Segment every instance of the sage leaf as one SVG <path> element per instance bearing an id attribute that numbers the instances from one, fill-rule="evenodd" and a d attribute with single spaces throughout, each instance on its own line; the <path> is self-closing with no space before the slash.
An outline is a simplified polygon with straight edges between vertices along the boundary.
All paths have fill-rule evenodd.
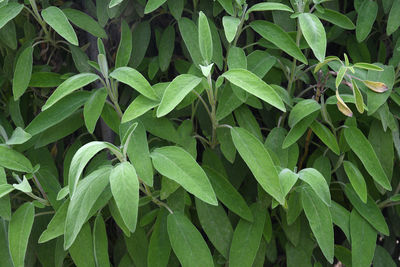
<path id="1" fill-rule="evenodd" d="M 79 46 L 78 39 L 74 30 L 62 10 L 55 6 L 50 6 L 42 11 L 41 14 L 46 23 L 50 25 L 56 32 L 70 43 L 74 45 Z"/>
<path id="2" fill-rule="evenodd" d="M 24 93 L 28 87 L 29 83 L 31 79 L 33 59 L 33 50 L 34 50 L 32 46 L 28 46 L 28 47 L 24 49 L 18 58 L 17 61 L 14 73 L 13 82 L 13 92 L 14 100 L 18 100 Z"/>
<path id="3" fill-rule="evenodd" d="M 312 50 L 316 58 L 322 63 L 325 59 L 325 55 L 327 43 L 326 35 L 325 30 L 323 26 L 318 17 L 313 14 L 309 13 L 301 13 L 298 18 L 300 27 L 302 31 L 304 37 L 307 42 Z"/>

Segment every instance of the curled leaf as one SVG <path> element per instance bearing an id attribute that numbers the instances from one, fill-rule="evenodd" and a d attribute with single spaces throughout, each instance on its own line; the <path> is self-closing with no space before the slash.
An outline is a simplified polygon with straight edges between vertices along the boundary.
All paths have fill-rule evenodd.
<path id="1" fill-rule="evenodd" d="M 353 114 L 351 110 L 345 103 L 340 96 L 338 90 L 336 90 L 337 105 L 340 112 L 341 112 L 345 115 L 352 118 Z"/>
<path id="2" fill-rule="evenodd" d="M 372 81 L 364 80 L 363 82 L 367 87 L 373 91 L 378 93 L 382 93 L 388 90 L 388 88 L 386 84 L 385 83 Z"/>
<path id="3" fill-rule="evenodd" d="M 355 81 L 353 79 L 352 81 L 353 95 L 354 95 L 356 107 L 359 112 L 362 113 L 364 112 L 364 105 L 363 98 L 359 89 Z"/>

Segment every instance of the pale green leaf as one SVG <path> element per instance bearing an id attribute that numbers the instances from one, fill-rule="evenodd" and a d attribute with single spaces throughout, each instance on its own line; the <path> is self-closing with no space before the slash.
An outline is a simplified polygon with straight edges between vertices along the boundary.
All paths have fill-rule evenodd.
<path id="1" fill-rule="evenodd" d="M 7 23 L 18 15 L 22 10 L 24 6 L 23 4 L 20 4 L 16 2 L 11 2 L 0 8 L 0 29 Z"/>
<path id="2" fill-rule="evenodd" d="M 0 166 L 11 170 L 29 173 L 33 171 L 33 168 L 31 162 L 24 155 L 17 151 L 12 149 L 5 145 L 0 145 Z"/>
<path id="3" fill-rule="evenodd" d="M 69 22 L 66 16 L 62 11 L 62 10 L 55 6 L 50 6 L 42 11 L 41 14 L 45 22 L 51 26 L 55 31 L 70 43 L 74 45 L 79 46 L 78 39 L 75 32 L 73 28 Z"/>
<path id="4" fill-rule="evenodd" d="M 315 169 L 311 168 L 305 168 L 307 169 L 302 169 L 299 173 L 299 178 L 308 184 L 309 184 L 316 194 L 327 206 L 331 206 L 331 198 L 328 184 L 327 184 L 326 180 L 322 174 Z"/>
<path id="5" fill-rule="evenodd" d="M 102 215 L 99 213 L 96 218 L 95 221 L 93 229 L 93 243 L 94 255 L 95 261 L 97 266 L 108 267 L 110 266 L 108 250 L 108 241 L 105 222 L 104 221 Z"/>
<path id="6" fill-rule="evenodd" d="M 213 42 L 211 32 L 206 15 L 205 15 L 201 10 L 199 14 L 198 25 L 198 32 L 199 44 L 200 52 L 204 61 L 207 63 L 205 64 L 210 64 L 213 56 Z"/>
<path id="7" fill-rule="evenodd" d="M 123 67 L 127 66 L 129 62 L 131 57 L 132 47 L 132 34 L 130 28 L 128 24 L 125 20 L 122 20 L 121 25 L 121 36 L 120 41 L 116 55 L 115 68 Z"/>
<path id="8" fill-rule="evenodd" d="M 14 100 L 18 100 L 24 93 L 28 87 L 31 77 L 32 72 L 33 56 L 33 50 L 34 50 L 32 46 L 28 46 L 28 47 L 24 49 L 18 58 L 15 68 L 13 80 L 13 92 Z"/>
<path id="9" fill-rule="evenodd" d="M 316 58 L 322 63 L 325 59 L 325 55 L 327 43 L 326 35 L 324 27 L 318 18 L 318 17 L 313 14 L 309 13 L 301 13 L 298 18 L 300 27 L 302 31 L 304 37 L 307 42 L 312 50 Z"/>
<path id="10" fill-rule="evenodd" d="M 238 18 L 233 17 L 229 16 L 224 16 L 222 19 L 222 23 L 224 28 L 225 36 L 227 40 L 229 43 L 233 41 L 236 35 L 238 27 L 240 23 L 240 19 Z"/>
<path id="11" fill-rule="evenodd" d="M 366 183 L 362 174 L 358 169 L 352 162 L 348 161 L 344 161 L 343 164 L 346 174 L 353 188 L 357 194 L 364 203 L 367 203 L 367 188 Z"/>
<path id="12" fill-rule="evenodd" d="M 313 113 L 320 110 L 321 108 L 320 104 L 316 101 L 312 99 L 306 99 L 297 103 L 290 112 L 289 116 L 288 121 L 289 126 L 292 128 L 304 118 Z"/>
<path id="13" fill-rule="evenodd" d="M 62 10 L 69 20 L 78 27 L 88 32 L 94 36 L 100 38 L 107 38 L 107 35 L 105 31 L 105 30 L 99 25 L 100 24 L 87 14 L 81 11 L 74 9 L 68 8 Z"/>
<path id="14" fill-rule="evenodd" d="M 317 121 L 314 121 L 310 126 L 313 131 L 323 143 L 329 147 L 335 154 L 340 155 L 340 150 L 336 138 L 330 130 L 324 125 Z"/>

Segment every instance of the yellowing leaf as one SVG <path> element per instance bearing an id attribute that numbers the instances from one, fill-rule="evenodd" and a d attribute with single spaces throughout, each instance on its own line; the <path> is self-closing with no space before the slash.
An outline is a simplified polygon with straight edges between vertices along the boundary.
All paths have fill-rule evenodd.
<path id="1" fill-rule="evenodd" d="M 373 91 L 378 93 L 382 93 L 388 90 L 388 88 L 386 84 L 381 82 L 377 82 L 365 80 L 363 82 L 367 87 Z"/>
<path id="2" fill-rule="evenodd" d="M 351 110 L 345 103 L 340 96 L 338 90 L 336 90 L 337 105 L 340 112 L 341 112 L 345 115 L 352 118 L 353 114 Z"/>

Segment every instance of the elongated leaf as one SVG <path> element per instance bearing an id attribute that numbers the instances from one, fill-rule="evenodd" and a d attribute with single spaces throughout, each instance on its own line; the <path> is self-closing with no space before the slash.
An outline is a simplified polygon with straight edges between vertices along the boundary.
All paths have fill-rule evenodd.
<path id="1" fill-rule="evenodd" d="M 0 29 L 11 20 L 17 16 L 22 10 L 24 6 L 25 5 L 20 4 L 16 2 L 11 2 L 0 8 Z"/>
<path id="2" fill-rule="evenodd" d="M 332 220 L 334 224 L 338 226 L 343 232 L 349 241 L 350 239 L 351 241 L 350 234 L 350 212 L 339 204 L 332 200 L 330 210 L 332 216 Z"/>
<path id="3" fill-rule="evenodd" d="M 77 267 L 95 267 L 94 251 L 93 246 L 93 240 L 90 223 L 86 223 L 82 228 L 77 237 L 75 241 L 69 249 L 69 252 L 73 261 Z"/>
<path id="4" fill-rule="evenodd" d="M 367 203 L 367 188 L 366 183 L 363 176 L 356 166 L 352 163 L 349 161 L 344 161 L 343 164 L 346 173 L 348 177 L 353 188 L 357 194 L 364 203 Z"/>
<path id="5" fill-rule="evenodd" d="M 198 34 L 200 51 L 203 59 L 206 63 L 206 64 L 210 64 L 213 56 L 213 42 L 211 33 L 207 18 L 201 10 L 199 14 L 198 29 Z"/>
<path id="6" fill-rule="evenodd" d="M 285 197 L 296 183 L 299 177 L 299 175 L 286 168 L 279 173 L 279 178 L 282 191 Z"/>
<path id="7" fill-rule="evenodd" d="M 355 81 L 353 80 L 352 79 L 353 93 L 357 110 L 361 113 L 365 112 L 364 111 L 364 103 L 362 95 Z"/>
<path id="8" fill-rule="evenodd" d="M 390 7 L 390 11 L 387 23 L 386 32 L 388 36 L 389 36 L 398 29 L 400 25 L 400 21 L 396 18 L 398 18 L 400 14 L 400 2 L 398 1 L 393 1 L 393 4 L 391 8 Z"/>
<path id="9" fill-rule="evenodd" d="M 338 12 L 334 10 L 328 9 L 324 9 L 324 12 L 315 11 L 315 15 L 317 16 L 321 19 L 325 20 L 340 27 L 344 29 L 350 30 L 354 30 L 356 28 L 353 22 L 345 15 Z"/>
<path id="10" fill-rule="evenodd" d="M 167 226 L 169 238 L 173 249 L 180 262 L 183 267 L 192 267 L 213 266 L 213 260 L 209 249 L 202 236 L 187 217 L 181 213 L 176 212 L 167 216 Z"/>
<path id="11" fill-rule="evenodd" d="M 8 169 L 22 172 L 26 172 L 28 173 L 33 171 L 33 168 L 31 162 L 22 154 L 21 153 L 14 150 L 5 145 L 0 145 L 0 166 L 5 168 Z"/>
<path id="12" fill-rule="evenodd" d="M 64 234 L 65 221 L 69 204 L 68 200 L 61 205 L 47 226 L 47 227 L 40 236 L 38 242 L 39 244 L 42 243 L 46 242 Z"/>
<path id="13" fill-rule="evenodd" d="M 123 162 L 113 169 L 110 174 L 110 180 L 111 190 L 114 198 L 123 220 L 125 224 L 131 232 L 134 232 L 136 228 L 138 210 L 139 194 L 139 184 L 135 169 L 131 164 L 127 162 Z"/>
<path id="14" fill-rule="evenodd" d="M 174 27 L 170 26 L 168 26 L 163 32 L 160 42 L 158 59 L 160 68 L 163 72 L 167 70 L 170 64 L 171 59 L 174 51 L 175 43 L 175 32 Z"/>
<path id="15" fill-rule="evenodd" d="M 93 141 L 81 147 L 75 154 L 71 161 L 69 172 L 68 182 L 71 199 L 73 199 L 74 194 L 78 184 L 79 179 L 84 169 L 87 164 L 95 154 L 106 148 L 110 150 L 114 153 L 120 153 L 117 147 L 107 142 Z"/>
<path id="16" fill-rule="evenodd" d="M 309 115 L 321 109 L 321 107 L 319 103 L 312 99 L 305 99 L 296 104 L 291 111 L 289 115 L 288 122 L 288 123 L 291 128 L 298 123 L 304 118 Z"/>
<path id="17" fill-rule="evenodd" d="M 147 14 L 152 12 L 158 8 L 167 1 L 165 0 L 148 0 L 146 5 L 145 7 L 144 14 Z"/>
<path id="18" fill-rule="evenodd" d="M 139 66 L 143 59 L 145 55 L 148 48 L 151 36 L 151 28 L 149 22 L 150 21 L 143 21 L 136 26 L 132 33 L 132 51 L 134 51 L 131 58 L 130 65 L 131 66 L 135 68 Z"/>
<path id="19" fill-rule="evenodd" d="M 259 98 L 277 108 L 283 111 L 286 111 L 283 101 L 273 88 L 267 84 L 255 74 L 247 70 L 243 69 L 231 69 L 228 71 L 221 75 L 228 80 L 233 84 L 241 88 L 251 94 Z"/>
<path id="20" fill-rule="evenodd" d="M 236 35 L 237 30 L 240 23 L 240 19 L 238 18 L 233 17 L 229 16 L 224 16 L 222 20 L 223 25 L 226 39 L 229 43 L 233 41 Z"/>
<path id="21" fill-rule="evenodd" d="M 11 218 L 8 230 L 9 248 L 14 267 L 25 267 L 24 261 L 30 235 L 34 220 L 35 211 L 33 203 L 27 202 L 19 207 L 14 213 Z"/>
<path id="22" fill-rule="evenodd" d="M 212 168 L 208 166 L 203 166 L 203 168 L 209 178 L 212 185 L 215 191 L 217 198 L 229 209 L 244 219 L 249 221 L 253 221 L 253 217 L 251 211 L 243 198 L 223 174 Z"/>
<path id="23" fill-rule="evenodd" d="M 29 133 L 25 132 L 22 128 L 18 127 L 13 131 L 13 132 L 11 136 L 7 142 L 6 143 L 7 145 L 11 145 L 22 144 L 29 140 L 32 136 Z"/>
<path id="24" fill-rule="evenodd" d="M 389 181 L 371 145 L 367 139 L 360 130 L 355 127 L 349 127 L 344 130 L 344 135 L 348 144 L 354 153 L 356 154 L 363 164 L 365 168 L 375 181 L 387 190 L 391 190 L 391 186 Z"/>
<path id="25" fill-rule="evenodd" d="M 319 246 L 328 262 L 333 263 L 334 251 L 334 237 L 332 219 L 330 211 L 328 207 L 312 189 L 307 185 L 303 187 L 301 194 L 302 198 L 302 203 L 305 213 L 310 225 L 312 231 L 317 241 Z"/>
<path id="26" fill-rule="evenodd" d="M 236 148 L 243 159 L 252 172 L 254 176 L 263 189 L 280 203 L 283 204 L 284 202 L 284 197 L 280 186 L 278 174 L 276 170 L 273 162 L 269 154 L 261 142 L 255 137 L 245 129 L 236 127 L 231 129 L 232 139 Z"/>
<path id="27" fill-rule="evenodd" d="M 310 126 L 313 131 L 323 143 L 329 147 L 335 154 L 339 155 L 340 153 L 339 145 L 338 144 L 336 138 L 330 130 L 325 126 L 317 121 L 314 121 Z"/>
<path id="28" fill-rule="evenodd" d="M 68 249 L 74 242 L 76 238 L 82 227 L 87 220 L 91 210 L 95 203 L 109 183 L 110 167 L 107 167 L 96 170 L 83 179 L 79 184 L 76 190 L 75 196 L 71 198 L 71 201 L 68 207 L 67 213 L 65 221 L 64 236 L 64 250 Z"/>
<path id="29" fill-rule="evenodd" d="M 7 195 L 14 190 L 15 190 L 14 186 L 13 186 L 9 184 L 1 184 L 0 187 L 0 198 L 1 198 Z"/>
<path id="30" fill-rule="evenodd" d="M 201 82 L 201 78 L 190 74 L 182 74 L 175 78 L 168 86 L 165 90 L 159 106 L 157 110 L 157 117 L 161 117 L 164 116 L 173 110 L 184 98 L 187 95 Z"/>
<path id="31" fill-rule="evenodd" d="M 96 21 L 91 17 L 85 13 L 81 11 L 74 9 L 68 8 L 62 10 L 69 20 L 78 27 L 82 29 L 99 38 L 107 38 L 107 35 L 104 29 L 100 26 L 98 22 Z"/>
<path id="32" fill-rule="evenodd" d="M 157 94 L 156 93 L 147 80 L 136 70 L 129 67 L 120 67 L 112 72 L 109 76 L 119 81 L 128 85 L 136 90 L 143 95 L 153 100 L 158 100 Z"/>
<path id="33" fill-rule="evenodd" d="M 189 192 L 205 202 L 214 205 L 218 204 L 214 191 L 207 176 L 204 171 L 193 158 L 190 154 L 180 147 L 172 146 L 166 146 L 168 147 L 157 148 L 150 154 L 155 168 L 159 173 L 173 180 L 178 183 Z"/>
<path id="34" fill-rule="evenodd" d="M 270 22 L 264 21 L 254 21 L 250 23 L 251 28 L 259 34 L 265 39 L 271 42 L 278 47 L 291 56 L 307 65 L 307 60 L 303 54 L 300 49 L 289 35 L 289 34 L 285 32 L 282 28 L 275 24 Z"/>
<path id="35" fill-rule="evenodd" d="M 351 245 L 352 259 L 352 266 L 370 266 L 373 258 L 376 245 L 377 232 L 357 211 L 353 209 L 350 216 Z"/>
<path id="36" fill-rule="evenodd" d="M 229 266 L 234 267 L 251 267 L 254 261 L 259 247 L 263 232 L 266 216 L 265 208 L 262 203 L 258 202 L 253 204 L 250 208 L 253 214 L 254 220 L 253 222 L 249 222 L 246 220 L 241 219 L 237 225 L 233 235 L 232 243 L 230 248 L 229 259 Z"/>
<path id="37" fill-rule="evenodd" d="M 202 64 L 202 56 L 200 52 L 199 42 L 198 38 L 198 34 L 194 34 L 199 31 L 195 23 L 191 20 L 187 18 L 183 17 L 178 22 L 179 29 L 180 33 L 181 34 L 187 49 L 189 52 L 191 58 L 196 67 L 200 65 L 198 64 Z"/>
<path id="38" fill-rule="evenodd" d="M 354 190 L 350 184 L 346 184 L 345 191 L 346 196 L 350 201 L 351 203 L 361 216 L 365 218 L 375 229 L 385 235 L 389 235 L 389 230 L 384 217 L 381 211 L 373 199 L 370 197 L 367 198 L 367 203 L 363 203 Z"/>
<path id="39" fill-rule="evenodd" d="M 46 130 L 62 121 L 73 114 L 76 110 L 86 102 L 90 96 L 90 92 L 81 91 L 79 92 L 75 92 L 63 98 L 47 110 L 43 111 L 37 115 L 25 129 L 25 131 L 33 136 L 38 134 Z"/>
<path id="40" fill-rule="evenodd" d="M 117 52 L 116 58 L 115 67 L 116 68 L 127 66 L 130 60 L 132 49 L 132 34 L 129 26 L 125 20 L 122 20 L 121 27 L 121 36 L 119 46 Z"/>
<path id="41" fill-rule="evenodd" d="M 70 94 L 76 90 L 85 86 L 99 79 L 99 76 L 95 74 L 89 73 L 82 73 L 73 76 L 69 78 L 60 85 L 53 93 L 48 99 L 45 104 L 42 108 L 42 111 L 44 111 L 52 106 L 60 100 L 66 96 Z"/>
<path id="42" fill-rule="evenodd" d="M 28 46 L 28 47 L 24 49 L 18 58 L 15 69 L 14 73 L 13 82 L 13 92 L 14 100 L 17 100 L 23 95 L 27 88 L 31 79 L 33 59 L 33 48 L 32 46 Z"/>
<path id="43" fill-rule="evenodd" d="M 311 168 L 307 168 L 302 170 L 299 172 L 299 178 L 308 184 L 309 184 L 316 194 L 327 206 L 331 206 L 331 198 L 328 184 L 327 184 L 325 179 L 322 174 L 315 169 Z"/>
<path id="44" fill-rule="evenodd" d="M 302 31 L 304 37 L 307 42 L 312 50 L 316 58 L 322 63 L 325 59 L 325 55 L 326 47 L 327 43 L 325 30 L 323 26 L 318 17 L 313 14 L 309 13 L 301 13 L 298 18 L 300 27 Z"/>
<path id="45" fill-rule="evenodd" d="M 122 118 L 121 122 L 123 123 L 128 122 L 142 115 L 153 108 L 159 105 L 159 102 L 157 101 L 152 100 L 142 95 L 139 95 L 133 100 L 125 111 Z"/>
<path id="46" fill-rule="evenodd" d="M 106 226 L 101 214 L 98 214 L 95 221 L 93 231 L 93 245 L 95 261 L 97 266 L 101 266 L 108 267 L 110 266 L 108 250 L 108 241 L 107 237 Z"/>
<path id="47" fill-rule="evenodd" d="M 361 42 L 365 40 L 371 31 L 373 25 L 375 21 L 378 11 L 378 5 L 375 1 L 369 0 L 365 0 L 367 1 L 363 1 L 357 13 L 358 14 L 356 24 L 356 37 L 358 42 Z"/>
<path id="48" fill-rule="evenodd" d="M 289 6 L 279 3 L 267 2 L 263 2 L 265 3 L 258 3 L 252 6 L 247 10 L 246 15 L 248 16 L 249 13 L 257 11 L 287 11 L 293 13 L 293 11 Z"/>
<path id="49" fill-rule="evenodd" d="M 377 245 L 375 249 L 375 252 L 373 262 L 373 266 L 378 267 L 395 267 L 397 266 L 391 255 L 389 251 L 385 248 L 379 245 Z"/>
<path id="50" fill-rule="evenodd" d="M 102 88 L 97 90 L 93 93 L 85 104 L 84 107 L 84 116 L 85 124 L 90 134 L 94 131 L 97 121 L 101 114 L 107 97 L 107 91 L 104 89 L 106 88 Z"/>
<path id="51" fill-rule="evenodd" d="M 225 212 L 224 208 L 220 205 L 214 206 L 207 204 L 196 198 L 196 208 L 199 219 L 203 229 L 211 242 L 220 253 L 227 259 L 229 254 L 229 249 L 231 244 L 233 233 L 233 229 L 228 217 Z"/>
<path id="52" fill-rule="evenodd" d="M 62 11 L 62 10 L 55 6 L 50 6 L 42 11 L 41 14 L 46 23 L 50 25 L 56 32 L 70 43 L 74 45 L 79 46 L 79 44 L 78 39 L 74 30 L 68 20 L 66 16 Z"/>
<path id="53" fill-rule="evenodd" d="M 318 113 L 313 113 L 308 116 L 304 118 L 291 129 L 286 136 L 283 142 L 282 147 L 284 150 L 292 145 L 301 137 L 316 118 L 318 115 Z"/>
<path id="54" fill-rule="evenodd" d="M 162 267 L 168 266 L 167 265 L 170 257 L 171 247 L 170 241 L 168 236 L 167 225 L 167 217 L 168 213 L 166 209 L 161 209 L 158 214 L 150 240 L 147 261 L 147 266 Z"/>

